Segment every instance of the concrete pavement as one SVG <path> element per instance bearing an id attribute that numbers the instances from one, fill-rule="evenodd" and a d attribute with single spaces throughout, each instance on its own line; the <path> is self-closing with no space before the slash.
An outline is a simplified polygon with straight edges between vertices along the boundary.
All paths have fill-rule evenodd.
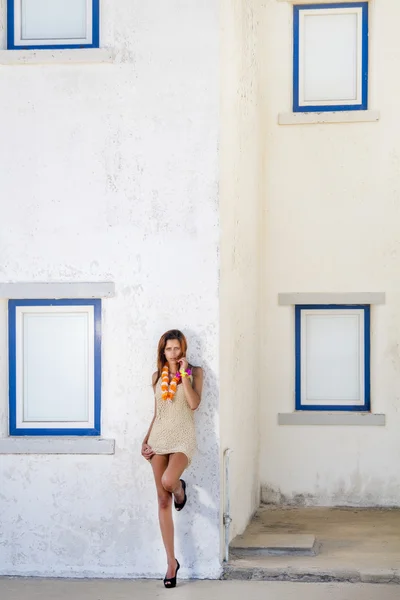
<path id="1" fill-rule="evenodd" d="M 235 547 L 236 555 L 240 549 L 242 556 L 236 557 L 232 551 L 230 562 L 224 566 L 224 577 L 228 579 L 278 580 L 285 581 L 318 582 L 395 583 L 400 584 L 400 509 L 335 508 L 301 507 L 278 507 L 262 506 L 239 541 L 241 548 Z M 308 539 L 311 535 L 316 537 L 316 556 L 298 555 L 289 552 L 266 556 L 262 551 L 254 554 L 254 540 L 264 537 L 269 538 L 290 537 L 297 548 L 304 538 Z M 400 599 L 400 588 L 396 589 Z M 246 555 L 246 546 L 250 552 Z M 296 542 L 297 536 L 301 542 Z"/>
<path id="2" fill-rule="evenodd" d="M 178 600 L 229 600 L 289 600 L 399 600 L 399 587 L 394 585 L 365 584 L 321 583 L 316 584 L 256 581 L 181 581 L 174 590 L 165 590 L 161 581 L 115 580 L 75 580 L 14 578 L 0 578 L 0 600 L 151 600 L 167 598 Z"/>

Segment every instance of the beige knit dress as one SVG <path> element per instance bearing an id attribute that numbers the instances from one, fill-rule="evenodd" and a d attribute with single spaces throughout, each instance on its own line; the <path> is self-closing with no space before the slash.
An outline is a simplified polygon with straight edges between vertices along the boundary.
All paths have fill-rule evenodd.
<path id="1" fill-rule="evenodd" d="M 172 401 L 165 401 L 162 399 L 161 382 L 161 377 L 156 385 L 155 393 L 156 403 L 156 415 L 148 441 L 148 443 L 156 454 L 162 455 L 180 452 L 187 456 L 189 466 L 196 449 L 196 438 L 195 429 L 194 412 L 187 403 L 182 383 L 177 386 L 176 392 Z"/>

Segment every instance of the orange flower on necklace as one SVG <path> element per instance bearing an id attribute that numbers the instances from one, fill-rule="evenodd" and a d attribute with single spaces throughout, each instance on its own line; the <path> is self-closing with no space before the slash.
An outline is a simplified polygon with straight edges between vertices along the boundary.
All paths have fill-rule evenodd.
<path id="1" fill-rule="evenodd" d="M 162 371 L 161 382 L 162 400 L 167 401 L 172 401 L 175 395 L 177 387 L 177 383 L 179 380 L 179 375 L 177 378 L 178 372 L 169 384 L 169 372 L 168 365 L 165 365 Z"/>

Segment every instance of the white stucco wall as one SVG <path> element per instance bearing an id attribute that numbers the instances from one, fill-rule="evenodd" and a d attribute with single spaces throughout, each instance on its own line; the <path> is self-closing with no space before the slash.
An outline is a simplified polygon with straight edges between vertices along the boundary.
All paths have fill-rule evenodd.
<path id="1" fill-rule="evenodd" d="M 261 194 L 262 139 L 259 134 L 261 113 L 258 95 L 258 71 L 257 54 L 258 28 L 257 1 L 227 0 L 221 3 L 221 181 L 220 185 L 221 225 L 221 401 L 221 451 L 227 448 L 233 449 L 230 461 L 231 538 L 243 531 L 259 503 L 260 492 L 259 479 L 259 370 L 259 341 L 260 240 L 262 219 Z"/>
<path id="2" fill-rule="evenodd" d="M 218 255 L 218 4 L 214 0 L 157 2 L 132 0 L 102 1 L 102 42 L 116 54 L 113 64 L 57 64 L 0 67 L 3 91 L 0 99 L 1 231 L 0 281 L 115 281 L 116 297 L 103 302 L 103 340 L 102 435 L 116 440 L 115 456 L 0 455 L 0 574 L 76 576 L 164 576 L 166 563 L 157 521 L 157 506 L 151 468 L 140 456 L 140 445 L 153 415 L 153 400 L 150 384 L 158 338 L 167 328 L 178 327 L 188 335 L 190 359 L 205 369 L 205 387 L 202 405 L 197 414 L 199 452 L 187 474 L 189 502 L 177 522 L 177 555 L 182 565 L 182 576 L 215 577 L 219 576 L 219 472 L 218 363 L 219 346 Z M 7 374 L 6 299 L 0 302 L 0 436 L 7 436 Z M 5 1 L 1 6 L 0 22 L 4 25 Z M 4 26 L 0 42 L 5 45 Z"/>
<path id="3" fill-rule="evenodd" d="M 291 7 L 289 3 L 268 0 L 262 9 L 263 51 L 262 87 L 266 120 L 264 134 L 268 143 L 264 164 L 266 218 L 263 245 L 265 287 L 262 303 L 263 309 L 262 380 L 264 384 L 261 406 L 261 482 L 264 488 L 263 499 L 325 505 L 400 505 L 400 473 L 398 465 L 400 450 L 400 374 L 399 202 L 400 194 L 399 161 L 400 121 L 398 111 L 400 88 L 396 75 L 400 45 L 396 24 L 400 17 L 400 6 L 397 0 L 370 3 L 370 108 L 381 110 L 381 120 L 376 123 L 290 126 L 282 127 L 277 124 L 278 113 L 291 111 Z M 278 292 L 351 292 L 386 291 L 386 304 L 372 308 L 371 396 L 373 412 L 386 414 L 386 427 L 277 426 L 277 413 L 294 411 L 294 312 L 292 307 L 278 307 Z"/>

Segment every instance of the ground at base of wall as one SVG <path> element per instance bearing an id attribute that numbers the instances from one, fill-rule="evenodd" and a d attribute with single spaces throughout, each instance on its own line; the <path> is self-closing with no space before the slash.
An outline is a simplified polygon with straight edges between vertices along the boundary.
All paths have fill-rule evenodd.
<path id="1" fill-rule="evenodd" d="M 223 579 L 302 581 L 309 582 L 334 581 L 380 583 L 400 583 L 400 509 L 334 508 L 308 507 L 297 508 L 289 507 L 262 506 L 258 511 L 241 538 L 241 557 L 231 557 L 229 562 L 225 564 Z M 315 536 L 315 555 L 296 553 L 269 554 L 262 548 L 256 553 L 251 542 L 255 537 L 269 533 L 274 536 Z M 249 540 L 249 552 L 247 556 L 245 539 Z"/>
<path id="2" fill-rule="evenodd" d="M 78 581 L 64 580 L 34 580 L 27 578 L 12 580 L 0 578 L 0 599 L 5 600 L 31 600 L 40 598 L 40 600 L 108 600 L 151 600 L 173 596 L 174 600 L 203 600 L 207 598 L 214 600 L 265 600 L 328 600 L 384 600 L 398 600 L 398 591 L 396 586 L 359 584 L 360 585 L 336 584 L 303 584 L 274 582 L 200 581 L 179 582 L 173 592 L 165 591 L 161 581 L 82 580 Z"/>

